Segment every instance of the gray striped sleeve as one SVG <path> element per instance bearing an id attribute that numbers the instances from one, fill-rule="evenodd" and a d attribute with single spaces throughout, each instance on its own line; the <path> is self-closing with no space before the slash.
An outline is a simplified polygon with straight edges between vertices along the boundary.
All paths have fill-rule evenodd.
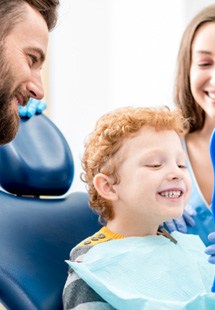
<path id="1" fill-rule="evenodd" d="M 105 301 L 89 286 L 72 270 L 70 268 L 68 277 L 64 288 L 63 295 L 63 300 L 64 310 L 113 310 L 114 308 Z M 82 260 L 82 258 L 91 247 L 85 246 L 87 247 L 77 247 L 72 250 L 70 259 L 74 260 Z"/>
<path id="2" fill-rule="evenodd" d="M 102 304 L 104 308 L 105 309 L 114 309 L 109 305 L 92 289 L 81 279 L 78 276 L 78 275 L 73 272 L 71 272 L 68 277 L 63 294 L 63 298 L 64 310 L 75 309 L 80 309 L 81 306 L 84 307 L 88 307 L 87 309 L 98 309 L 99 305 L 100 309 L 104 309 L 102 308 L 101 308 Z M 91 308 L 89 308 L 89 305 L 90 305 Z"/>

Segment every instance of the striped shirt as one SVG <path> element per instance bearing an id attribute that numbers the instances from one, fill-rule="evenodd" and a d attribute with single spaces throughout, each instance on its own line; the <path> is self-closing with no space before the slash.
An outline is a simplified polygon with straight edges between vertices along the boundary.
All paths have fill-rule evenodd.
<path id="1" fill-rule="evenodd" d="M 63 295 L 63 300 L 64 310 L 111 310 L 115 309 L 103 299 L 90 287 L 70 268 L 67 280 L 64 288 Z M 123 236 L 114 233 L 110 231 L 107 227 L 104 227 L 92 236 L 86 239 L 79 244 L 74 248 L 72 250 L 70 254 L 70 261 L 82 261 L 86 253 L 94 246 L 103 242 L 106 242 L 110 240 L 125 238 Z"/>

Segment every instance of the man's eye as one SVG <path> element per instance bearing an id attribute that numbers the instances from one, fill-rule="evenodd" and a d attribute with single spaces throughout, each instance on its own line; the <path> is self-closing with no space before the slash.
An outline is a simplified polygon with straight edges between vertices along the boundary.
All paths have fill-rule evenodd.
<path id="1" fill-rule="evenodd" d="M 28 55 L 30 59 L 31 65 L 35 65 L 33 64 L 37 63 L 37 57 L 34 55 L 30 54 Z"/>

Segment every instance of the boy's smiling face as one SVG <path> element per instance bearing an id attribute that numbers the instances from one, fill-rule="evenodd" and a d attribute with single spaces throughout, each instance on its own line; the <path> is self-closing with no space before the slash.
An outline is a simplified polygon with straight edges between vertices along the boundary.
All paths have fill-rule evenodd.
<path id="1" fill-rule="evenodd" d="M 107 226 L 114 231 L 126 235 L 139 235 L 152 234 L 156 233 L 158 226 L 163 222 L 175 218 L 181 217 L 191 189 L 191 182 L 189 174 L 186 167 L 186 159 L 182 147 L 180 139 L 176 132 L 172 130 L 165 130 L 157 131 L 152 127 L 148 126 L 144 126 L 133 136 L 125 139 L 122 146 L 115 156 L 115 160 L 120 162 L 117 172 L 120 180 L 119 184 L 112 185 L 116 194 L 116 198 L 113 202 L 114 210 L 114 219 L 109 222 Z"/>

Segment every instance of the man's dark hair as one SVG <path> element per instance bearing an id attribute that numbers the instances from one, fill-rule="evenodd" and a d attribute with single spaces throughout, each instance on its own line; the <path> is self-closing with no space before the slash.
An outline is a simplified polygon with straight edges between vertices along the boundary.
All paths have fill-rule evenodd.
<path id="1" fill-rule="evenodd" d="M 59 0 L 0 0 L 0 41 L 4 39 L 10 32 L 17 23 L 21 21 L 24 13 L 24 4 L 28 4 L 35 9 L 41 14 L 45 21 L 49 30 L 49 31 L 53 29 L 57 21 L 57 8 L 59 4 Z"/>
<path id="2" fill-rule="evenodd" d="M 39 11 L 45 20 L 47 24 L 49 30 L 53 29 L 57 21 L 57 13 L 56 11 L 59 4 L 59 0 L 23 0 L 27 3 Z"/>

